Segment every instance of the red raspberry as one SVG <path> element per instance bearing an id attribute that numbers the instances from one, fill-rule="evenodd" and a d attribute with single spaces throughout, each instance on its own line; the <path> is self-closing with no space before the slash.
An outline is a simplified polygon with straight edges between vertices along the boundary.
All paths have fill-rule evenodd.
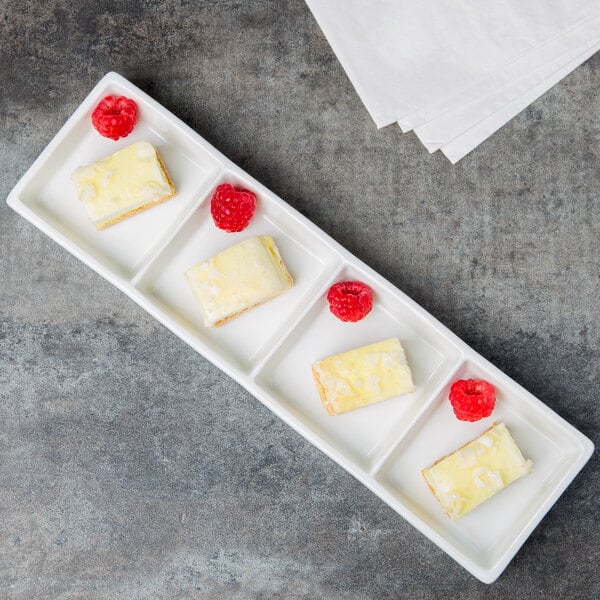
<path id="1" fill-rule="evenodd" d="M 215 225 L 220 229 L 230 232 L 239 232 L 245 229 L 253 218 L 256 206 L 256 196 L 252 192 L 242 189 L 237 189 L 231 184 L 226 183 L 218 186 L 215 190 L 211 199 L 211 204 L 210 209 Z"/>
<path id="2" fill-rule="evenodd" d="M 453 383 L 450 390 L 449 399 L 458 420 L 474 422 L 491 415 L 495 405 L 495 390 L 493 385 L 483 380 L 477 380 L 470 379 L 466 380 L 459 380 Z"/>
<path id="3" fill-rule="evenodd" d="M 359 281 L 346 281 L 334 284 L 328 291 L 327 296 L 331 313 L 339 319 L 345 322 L 356 322 L 362 319 L 371 311 L 373 304 L 373 291 L 369 286 Z"/>
<path id="4" fill-rule="evenodd" d="M 93 112 L 91 117 L 93 126 L 103 136 L 115 140 L 128 135 L 133 129 L 137 120 L 137 105 L 133 100 L 124 96 L 106 96 L 96 107 Z"/>

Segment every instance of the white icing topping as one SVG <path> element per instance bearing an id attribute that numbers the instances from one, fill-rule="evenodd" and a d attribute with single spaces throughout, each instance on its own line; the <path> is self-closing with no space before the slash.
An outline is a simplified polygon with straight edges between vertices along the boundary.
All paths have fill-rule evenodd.
<path id="1" fill-rule="evenodd" d="M 468 446 L 460 450 L 458 450 L 456 454 L 459 460 L 460 464 L 463 469 L 474 466 L 477 462 L 477 458 L 475 448 L 472 446 Z"/>
<path id="2" fill-rule="evenodd" d="M 498 471 L 493 471 L 488 467 L 479 467 L 473 471 L 473 479 L 474 483 L 477 487 L 489 489 L 491 491 L 497 491 L 503 488 L 504 484 L 501 476 Z"/>

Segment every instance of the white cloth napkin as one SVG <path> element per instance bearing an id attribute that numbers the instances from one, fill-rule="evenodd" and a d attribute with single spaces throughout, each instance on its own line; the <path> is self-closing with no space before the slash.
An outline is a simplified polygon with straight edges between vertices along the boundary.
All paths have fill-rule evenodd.
<path id="1" fill-rule="evenodd" d="M 600 0 L 496 0 L 492 3 L 475 0 L 432 0 L 425 2 L 414 0 L 306 0 L 328 40 L 378 127 L 397 121 L 405 132 L 413 128 L 431 152 L 439 148 L 456 158 L 463 148 L 471 147 L 484 134 L 510 114 L 528 98 L 535 99 L 589 56 L 588 52 L 600 41 L 600 27 L 594 18 L 600 16 Z"/>

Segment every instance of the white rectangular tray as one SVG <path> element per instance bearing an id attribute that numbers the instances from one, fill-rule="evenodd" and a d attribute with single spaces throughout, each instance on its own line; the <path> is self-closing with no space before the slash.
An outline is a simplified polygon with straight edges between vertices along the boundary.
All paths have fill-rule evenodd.
<path id="1" fill-rule="evenodd" d="M 336 461 L 480 580 L 489 583 L 496 579 L 535 527 L 593 453 L 591 441 L 470 348 L 431 315 L 215 149 L 176 117 L 117 73 L 108 73 L 95 87 L 10 193 L 7 204 L 124 292 L 206 358 L 232 377 L 299 433 Z M 295 281 L 294 289 L 217 329 L 205 329 L 198 307 L 182 274 L 187 268 L 242 239 L 265 233 L 272 234 Z M 505 422 L 525 456 L 534 461 L 534 471 L 457 522 L 447 519 L 421 477 L 420 470 L 478 435 L 495 420 Z M 156 145 L 178 190 L 176 198 L 102 231 L 95 230 L 77 197 L 70 177 L 75 168 L 94 161 L 142 138 Z M 393 336 L 402 339 L 418 390 L 413 394 L 333 418 L 324 411 L 309 367 L 316 359 Z M 257 212 L 248 230 L 230 235 L 214 227 L 207 207 L 213 188 L 225 181 L 253 190 L 258 198 Z M 497 405 L 492 417 L 476 423 L 458 422 L 447 400 L 450 383 L 463 377 L 483 378 L 496 385 Z M 377 299 L 373 311 L 357 324 L 341 323 L 329 313 L 324 295 L 333 282 L 347 278 L 364 280 L 373 288 Z M 91 125 L 90 114 L 100 99 L 109 94 L 125 95 L 137 101 L 140 115 L 133 133 L 118 142 L 99 137 Z"/>

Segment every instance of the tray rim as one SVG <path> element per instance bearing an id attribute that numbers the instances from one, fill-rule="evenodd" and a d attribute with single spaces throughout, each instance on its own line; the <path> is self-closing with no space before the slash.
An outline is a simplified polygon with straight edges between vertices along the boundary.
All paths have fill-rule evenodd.
<path id="1" fill-rule="evenodd" d="M 237 382 L 288 425 L 348 472 L 380 498 L 391 508 L 482 582 L 489 584 L 497 579 L 535 528 L 590 458 L 595 446 L 587 437 L 549 407 L 473 349 L 437 319 L 384 277 L 352 254 L 306 217 L 231 161 L 189 126 L 159 103 L 120 74 L 110 70 L 93 88 L 15 185 L 7 198 L 7 205 L 108 281 L 114 285 L 187 344 Z M 330 272 L 334 278 L 347 264 L 357 267 L 374 279 L 389 293 L 398 297 L 457 349 L 460 358 L 450 374 L 444 378 L 392 446 L 377 467 L 368 472 L 354 464 L 350 458 L 309 429 L 294 415 L 272 398 L 264 388 L 259 385 L 260 367 L 268 362 L 274 353 L 295 329 L 314 302 L 309 302 L 292 320 L 292 326 L 275 348 L 258 366 L 245 373 L 198 339 L 191 340 L 190 335 L 181 325 L 165 317 L 160 309 L 135 284 L 174 238 L 204 199 L 195 199 L 181 215 L 180 220 L 154 249 L 150 258 L 129 279 L 117 274 L 53 226 L 21 200 L 20 195 L 29 182 L 75 125 L 94 106 L 99 91 L 113 83 L 131 90 L 182 132 L 214 157 L 220 165 L 207 187 L 228 171 L 237 173 L 252 183 L 257 192 L 266 195 L 294 220 L 317 236 L 339 256 L 339 260 Z M 395 498 L 392 493 L 377 477 L 386 461 L 427 410 L 433 400 L 460 366 L 469 360 L 488 369 L 507 386 L 516 387 L 522 395 L 548 418 L 558 423 L 573 440 L 578 453 L 560 481 L 494 565 L 490 567 L 484 567 L 473 561 Z"/>

